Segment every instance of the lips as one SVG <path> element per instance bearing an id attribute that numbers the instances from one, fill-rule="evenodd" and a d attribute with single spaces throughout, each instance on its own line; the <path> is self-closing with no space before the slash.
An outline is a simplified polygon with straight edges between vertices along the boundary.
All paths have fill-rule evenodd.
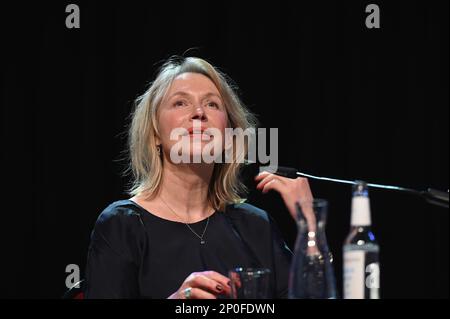
<path id="1" fill-rule="evenodd" d="M 197 128 L 199 127 L 193 128 L 195 127 L 191 127 L 187 129 L 189 135 L 199 134 L 201 135 L 206 134 L 204 135 L 209 135 L 207 128 L 203 127 Z"/>

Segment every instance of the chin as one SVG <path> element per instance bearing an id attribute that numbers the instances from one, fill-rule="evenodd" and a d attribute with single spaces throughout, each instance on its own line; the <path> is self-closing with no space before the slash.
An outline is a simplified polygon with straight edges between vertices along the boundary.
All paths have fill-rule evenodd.
<path id="1" fill-rule="evenodd" d="M 210 153 L 209 153 L 205 155 L 203 152 L 204 148 L 202 147 L 195 147 L 191 150 L 190 154 L 190 158 L 192 163 L 200 163 L 198 162 L 200 161 L 202 163 L 210 163 L 215 161 L 216 157 L 215 155 L 210 155 Z M 196 159 L 196 161 L 194 162 L 194 159 Z M 205 152 L 207 152 L 206 149 Z"/>

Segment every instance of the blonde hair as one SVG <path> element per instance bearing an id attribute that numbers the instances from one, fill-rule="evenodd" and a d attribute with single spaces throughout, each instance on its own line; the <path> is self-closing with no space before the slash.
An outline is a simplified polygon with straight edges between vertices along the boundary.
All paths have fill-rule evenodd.
<path id="1" fill-rule="evenodd" d="M 194 57 L 172 57 L 162 66 L 155 80 L 151 83 L 145 93 L 136 99 L 128 137 L 128 143 L 130 162 L 130 169 L 133 176 L 132 183 L 128 194 L 137 195 L 145 193 L 154 196 L 158 193 L 163 172 L 163 163 L 162 158 L 157 151 L 156 137 L 159 136 L 158 124 L 158 109 L 172 82 L 178 75 L 189 72 L 202 74 L 208 77 L 216 86 L 223 100 L 228 115 L 229 127 L 245 129 L 256 127 L 256 118 L 245 106 L 239 98 L 231 81 L 221 72 L 205 60 Z M 239 151 L 234 144 L 234 160 L 230 163 L 215 163 L 208 191 L 208 200 L 213 207 L 218 210 L 224 210 L 226 204 L 240 202 L 242 201 L 241 195 L 245 194 L 247 187 L 238 179 L 242 161 L 236 161 L 237 157 L 241 158 L 246 156 L 248 149 L 248 142 Z"/>

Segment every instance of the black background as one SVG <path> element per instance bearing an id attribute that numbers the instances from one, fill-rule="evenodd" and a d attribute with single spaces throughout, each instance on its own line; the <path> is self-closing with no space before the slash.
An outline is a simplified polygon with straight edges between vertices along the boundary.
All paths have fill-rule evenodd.
<path id="1" fill-rule="evenodd" d="M 163 60 L 175 53 L 204 57 L 229 75 L 239 86 L 242 99 L 259 118 L 262 127 L 279 128 L 279 163 L 312 174 L 398 185 L 419 189 L 432 188 L 448 190 L 448 108 L 449 98 L 448 1 L 317 1 L 217 3 L 135 1 L 112 2 L 74 1 L 81 9 L 81 29 L 66 29 L 66 2 L 29 1 L 0 6 L 1 56 L 1 166 L 2 194 L 0 224 L 1 242 L 1 298 L 59 298 L 65 291 L 66 264 L 78 264 L 83 272 L 90 232 L 98 215 L 109 202 L 128 197 L 124 191 L 128 178 L 121 175 L 124 166 L 125 130 L 134 99 L 143 92 Z M 371 196 L 373 227 L 381 247 L 381 272 L 382 298 L 416 298 L 449 297 L 449 235 L 448 209 L 431 206 L 419 198 L 373 189 Z M 348 186 L 310 181 L 314 194 L 329 201 L 328 235 L 330 248 L 334 253 L 337 278 L 341 286 L 341 247 L 349 229 L 351 190 Z M 295 239 L 296 228 L 277 194 L 261 195 L 252 189 L 248 201 L 265 209 L 275 218 L 291 247 Z M 365 7 L 370 3 L 379 4 L 381 12 L 381 29 L 367 29 Z"/>

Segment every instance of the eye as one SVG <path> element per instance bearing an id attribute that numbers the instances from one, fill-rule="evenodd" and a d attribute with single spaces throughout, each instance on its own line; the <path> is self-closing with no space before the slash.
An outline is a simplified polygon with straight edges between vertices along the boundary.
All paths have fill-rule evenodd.
<path id="1" fill-rule="evenodd" d="M 187 105 L 186 101 L 182 100 L 178 100 L 174 102 L 173 106 L 176 107 L 182 107 L 186 105 Z"/>
<path id="2" fill-rule="evenodd" d="M 218 103 L 210 101 L 210 102 L 207 103 L 207 106 L 213 108 L 217 108 L 218 110 L 219 106 Z"/>

